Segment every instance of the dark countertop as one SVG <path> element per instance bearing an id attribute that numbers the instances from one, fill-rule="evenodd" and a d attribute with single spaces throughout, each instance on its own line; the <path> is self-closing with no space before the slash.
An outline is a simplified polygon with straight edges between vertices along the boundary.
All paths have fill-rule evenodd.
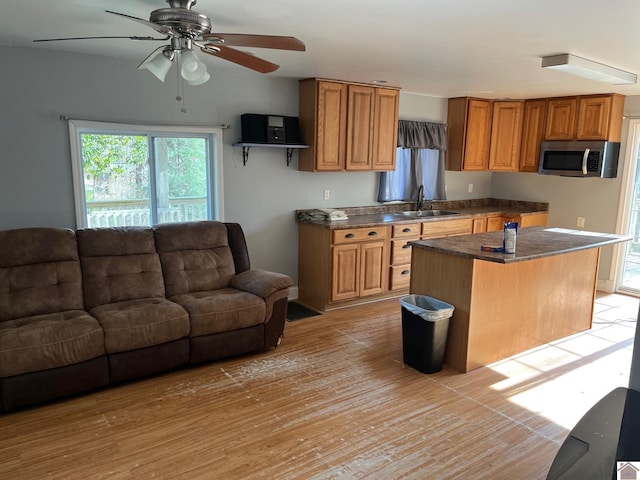
<path id="1" fill-rule="evenodd" d="M 511 263 L 529 260 L 612 244 L 630 240 L 631 236 L 621 236 L 612 234 L 556 228 L 540 227 L 530 227 L 517 230 L 516 254 L 496 253 L 481 251 L 481 246 L 502 246 L 503 238 L 503 232 L 501 231 L 415 241 L 409 243 L 415 248 L 422 248 L 457 256 L 501 263 Z"/>
<path id="2" fill-rule="evenodd" d="M 548 203 L 516 201 L 497 199 L 476 199 L 478 200 L 454 201 L 434 201 L 425 203 L 425 210 L 433 209 L 453 212 L 457 214 L 431 217 L 405 217 L 400 212 L 415 209 L 415 203 L 402 203 L 363 207 L 357 207 L 337 208 L 346 212 L 349 218 L 345 220 L 337 220 L 333 221 L 321 220 L 303 221 L 316 226 L 332 229 L 355 228 L 362 227 L 366 228 L 390 224 L 404 224 L 442 221 L 482 216 L 519 215 L 530 215 L 542 213 L 548 213 Z M 299 214 L 308 210 L 297 210 L 296 218 L 300 223 Z"/>

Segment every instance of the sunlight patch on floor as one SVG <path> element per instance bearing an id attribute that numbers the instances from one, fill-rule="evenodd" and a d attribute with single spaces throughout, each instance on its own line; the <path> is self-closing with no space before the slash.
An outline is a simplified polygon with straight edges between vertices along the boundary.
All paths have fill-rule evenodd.
<path id="1" fill-rule="evenodd" d="M 576 423 L 602 396 L 617 387 L 628 386 L 639 299 L 624 295 L 599 293 L 594 308 L 593 324 L 591 329 L 536 348 L 487 367 L 501 375 L 501 380 L 492 385 L 492 389 L 500 392 L 508 397 L 510 401 L 531 414 L 531 419 L 538 415 L 570 430 Z M 521 421 L 526 424 L 528 419 L 522 417 Z M 566 402 L 566 398 L 571 398 L 572 402 Z"/>

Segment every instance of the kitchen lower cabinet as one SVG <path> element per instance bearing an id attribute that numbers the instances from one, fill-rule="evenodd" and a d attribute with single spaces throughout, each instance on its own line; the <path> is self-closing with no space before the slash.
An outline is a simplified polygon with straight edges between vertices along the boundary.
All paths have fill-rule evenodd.
<path id="1" fill-rule="evenodd" d="M 487 231 L 487 217 L 476 217 L 478 218 L 473 218 L 472 223 L 472 233 L 482 233 Z"/>
<path id="2" fill-rule="evenodd" d="M 504 220 L 502 216 L 493 216 L 487 218 L 487 227 L 486 231 L 488 232 L 497 231 L 503 230 L 504 226 Z"/>
<path id="3" fill-rule="evenodd" d="M 421 230 L 421 223 L 397 225 L 392 226 L 391 254 L 390 279 L 390 290 L 398 290 L 405 289 L 409 287 L 411 269 L 411 248 L 410 241 L 420 240 Z"/>
<path id="4" fill-rule="evenodd" d="M 320 311 L 347 304 L 358 303 L 363 298 L 376 295 L 382 295 L 388 292 L 389 242 L 389 226 L 332 230 L 302 223 L 298 227 L 299 240 L 298 273 L 299 302 L 307 306 Z"/>
<path id="5" fill-rule="evenodd" d="M 317 311 L 324 311 L 374 300 L 399 296 L 408 290 L 412 272 L 412 242 L 419 240 L 501 230 L 505 221 L 518 221 L 521 227 L 547 224 L 547 213 L 518 215 L 490 215 L 473 217 L 437 219 L 411 223 L 388 224 L 370 227 L 340 228 L 332 229 L 308 223 L 298 223 L 298 302 Z"/>
<path id="6" fill-rule="evenodd" d="M 331 301 L 336 301 L 352 299 L 384 292 L 384 280 L 383 273 L 386 257 L 385 241 L 376 241 L 332 246 L 332 264 Z"/>
<path id="7" fill-rule="evenodd" d="M 422 225 L 422 231 L 421 238 L 426 239 L 451 236 L 469 234 L 473 233 L 473 218 L 466 218 L 464 219 L 446 220 L 435 222 L 424 222 Z"/>

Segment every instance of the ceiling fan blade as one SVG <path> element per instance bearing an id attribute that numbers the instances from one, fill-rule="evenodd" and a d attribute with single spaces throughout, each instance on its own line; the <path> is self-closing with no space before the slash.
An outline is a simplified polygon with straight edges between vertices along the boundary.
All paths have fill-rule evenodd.
<path id="1" fill-rule="evenodd" d="M 133 36 L 91 36 L 87 37 L 73 37 L 63 38 L 41 39 L 37 39 L 32 42 L 48 42 L 55 41 L 76 40 L 99 39 L 126 39 L 135 40 L 164 41 L 168 40 L 171 36 L 167 36 L 162 38 L 158 38 L 146 36 L 147 37 Z"/>
<path id="2" fill-rule="evenodd" d="M 215 45 L 208 49 L 206 45 L 201 47 L 201 51 L 221 58 L 261 73 L 269 73 L 278 69 L 280 65 L 277 65 L 250 54 L 222 45 Z"/>
<path id="3" fill-rule="evenodd" d="M 160 33 L 176 37 L 181 35 L 169 26 L 159 25 L 155 23 L 137 17 L 131 16 L 117 12 L 113 11 L 106 10 L 107 13 L 113 14 L 136 22 L 140 23 L 149 27 Z"/>
<path id="4" fill-rule="evenodd" d="M 202 35 L 202 38 L 216 44 L 217 39 L 223 40 L 220 43 L 231 46 L 251 47 L 299 51 L 305 51 L 305 44 L 297 38 L 289 36 L 278 36 L 262 35 L 244 34 L 222 33 L 211 33 Z"/>

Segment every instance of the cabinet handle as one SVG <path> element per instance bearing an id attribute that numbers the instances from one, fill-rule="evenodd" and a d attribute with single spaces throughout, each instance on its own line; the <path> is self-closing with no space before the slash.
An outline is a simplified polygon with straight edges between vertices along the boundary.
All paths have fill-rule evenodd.
<path id="1" fill-rule="evenodd" d="M 376 231 L 372 231 L 367 234 L 370 236 L 377 236 L 378 233 Z"/>
<path id="2" fill-rule="evenodd" d="M 403 270 L 401 273 L 401 275 L 408 275 L 410 272 L 410 270 Z"/>
<path id="3" fill-rule="evenodd" d="M 404 233 L 408 233 L 411 232 L 411 228 L 405 228 L 401 231 Z"/>
<path id="4" fill-rule="evenodd" d="M 353 238 L 356 236 L 352 233 L 348 233 L 350 234 L 346 234 L 345 237 L 346 238 Z"/>
<path id="5" fill-rule="evenodd" d="M 402 247 L 403 249 L 410 248 L 411 248 L 411 245 L 407 243 L 408 244 L 404 244 Z"/>

